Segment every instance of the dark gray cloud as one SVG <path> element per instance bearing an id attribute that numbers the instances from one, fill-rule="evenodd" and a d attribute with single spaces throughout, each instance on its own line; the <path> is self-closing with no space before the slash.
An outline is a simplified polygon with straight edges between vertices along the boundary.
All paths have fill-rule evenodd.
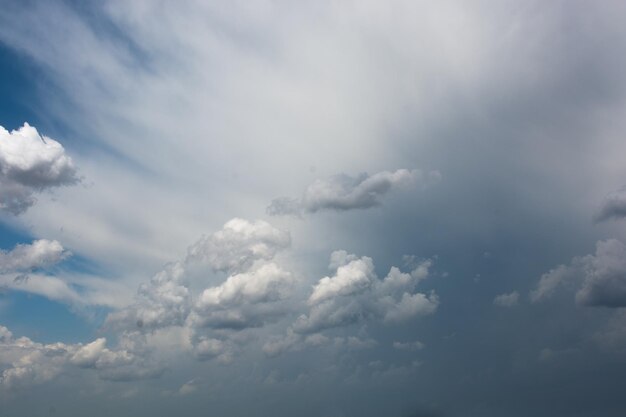
<path id="1" fill-rule="evenodd" d="M 594 217 L 595 222 L 600 222 L 612 219 L 617 220 L 626 218 L 626 188 L 613 192 L 606 196 L 600 208 Z"/>
<path id="2" fill-rule="evenodd" d="M 595 254 L 584 257 L 582 261 L 585 276 L 581 287 L 577 293 L 576 298 L 579 303 L 589 306 L 626 307 L 626 246 L 621 242 L 614 239 L 597 242 Z"/>
<path id="3" fill-rule="evenodd" d="M 364 173 L 354 177 L 345 174 L 341 174 L 322 180 L 317 180 L 307 187 L 300 199 L 294 199 L 285 197 L 274 199 L 267 208 L 267 213 L 272 216 L 279 215 L 299 215 L 303 213 L 314 213 L 321 210 L 334 210 L 343 211 L 355 209 L 365 209 L 380 205 L 382 197 L 393 188 L 413 183 L 421 183 L 422 185 L 439 181 L 442 175 L 437 171 L 431 171 L 425 174 L 418 170 L 400 169 L 392 172 L 384 171 L 371 175 Z"/>
<path id="4" fill-rule="evenodd" d="M 569 286 L 577 287 L 576 300 L 579 304 L 587 306 L 626 307 L 626 246 L 615 238 L 603 241 L 597 241 L 595 254 L 572 258 L 570 265 L 561 265 L 543 275 L 536 287 L 530 294 L 530 298 L 534 302 L 551 297 L 559 287 Z"/>
<path id="5" fill-rule="evenodd" d="M 70 157 L 66 155 L 63 146 L 55 140 L 40 135 L 35 128 L 25 123 L 23 127 L 9 132 L 0 125 L 0 209 L 4 210 L 15 215 L 21 214 L 36 202 L 34 194 L 56 187 L 75 184 L 79 181 L 76 170 Z"/>

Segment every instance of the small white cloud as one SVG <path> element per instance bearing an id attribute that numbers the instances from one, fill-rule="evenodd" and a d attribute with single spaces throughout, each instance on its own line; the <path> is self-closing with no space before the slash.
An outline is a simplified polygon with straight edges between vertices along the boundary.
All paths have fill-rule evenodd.
<path id="1" fill-rule="evenodd" d="M 0 273 L 21 272 L 25 272 L 53 265 L 63 260 L 71 255 L 70 251 L 65 250 L 61 244 L 55 240 L 47 240 L 43 239 L 34 241 L 32 244 L 18 244 L 12 250 L 7 252 L 0 250 Z"/>
<path id="2" fill-rule="evenodd" d="M 496 296 L 493 301 L 494 305 L 502 307 L 512 307 L 518 305 L 519 301 L 520 294 L 516 291 L 512 291 L 514 292 L 501 294 Z"/>
<path id="3" fill-rule="evenodd" d="M 26 123 L 20 129 L 9 132 L 0 125 L 0 209 L 16 215 L 21 214 L 35 203 L 34 194 L 56 187 L 75 184 L 79 181 L 76 170 L 70 157 L 66 155 L 65 150 L 60 143 L 48 137 L 40 135 L 35 128 Z"/>
<path id="4" fill-rule="evenodd" d="M 352 295 L 364 291 L 370 287 L 376 278 L 374 270 L 374 266 L 371 258 L 364 257 L 359 259 L 354 259 L 347 263 L 338 267 L 334 276 L 321 278 L 314 287 L 311 295 L 308 300 L 309 305 L 314 305 L 333 297 Z"/>

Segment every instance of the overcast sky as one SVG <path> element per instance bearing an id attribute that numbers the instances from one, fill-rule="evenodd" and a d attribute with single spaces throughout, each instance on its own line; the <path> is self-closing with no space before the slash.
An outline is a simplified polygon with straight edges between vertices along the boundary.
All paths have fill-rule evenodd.
<path id="1" fill-rule="evenodd" d="M 0 414 L 15 416 L 144 416 L 465 417 L 528 417 L 623 416 L 626 411 L 626 140 L 626 3 L 619 1 L 248 1 L 4 0 L 0 12 Z"/>

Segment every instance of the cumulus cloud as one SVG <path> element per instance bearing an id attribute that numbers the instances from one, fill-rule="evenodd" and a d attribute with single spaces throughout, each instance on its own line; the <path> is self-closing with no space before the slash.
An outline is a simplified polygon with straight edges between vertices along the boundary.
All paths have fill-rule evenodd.
<path id="1" fill-rule="evenodd" d="M 518 291 L 512 291 L 514 292 L 501 294 L 496 296 L 493 301 L 494 305 L 502 307 L 513 307 L 519 304 L 519 297 L 520 295 Z"/>
<path id="2" fill-rule="evenodd" d="M 567 281 L 576 274 L 576 269 L 563 265 L 556 266 L 557 267 L 542 275 L 535 289 L 530 292 L 530 298 L 533 303 L 551 297 L 557 288 Z"/>
<path id="3" fill-rule="evenodd" d="M 291 239 L 288 232 L 281 230 L 262 220 L 252 222 L 238 218 L 234 218 L 226 223 L 221 230 L 209 236 L 204 237 L 189 248 L 186 262 L 197 261 L 207 262 L 213 269 L 226 272 L 241 271 L 247 269 L 257 260 L 271 260 L 279 250 L 284 249 L 290 245 Z"/>
<path id="4" fill-rule="evenodd" d="M 618 307 L 622 307 L 626 306 L 626 246 L 618 240 L 612 239 L 597 242 L 595 255 L 589 255 L 583 258 L 583 265 L 585 277 L 582 285 L 576 295 L 576 300 L 583 305 L 595 306 Z"/>
<path id="5" fill-rule="evenodd" d="M 261 220 L 253 222 L 236 218 L 226 223 L 221 230 L 202 238 L 190 247 L 185 258 L 168 265 L 147 283 L 141 285 L 138 291 L 135 304 L 109 315 L 107 323 L 128 328 L 140 328 L 149 331 L 170 326 L 180 326 L 239 329 L 260 326 L 271 316 L 283 311 L 278 302 L 288 296 L 293 280 L 292 274 L 271 261 L 278 251 L 288 247 L 291 241 L 289 233 L 276 228 Z M 191 267 L 199 269 L 204 276 L 203 289 L 195 295 L 189 285 L 188 272 Z M 207 287 L 206 282 L 211 271 L 230 273 L 221 284 Z"/>
<path id="6" fill-rule="evenodd" d="M 227 340 L 205 337 L 201 337 L 194 346 L 194 355 L 200 360 L 216 359 L 218 362 L 226 364 L 232 362 L 236 349 L 234 344 Z"/>
<path id="7" fill-rule="evenodd" d="M 577 285 L 576 301 L 582 305 L 591 306 L 622 307 L 626 306 L 626 246 L 621 242 L 615 239 L 596 242 L 596 253 L 580 257 L 574 257 L 569 265 L 561 265 L 542 276 L 535 290 L 531 291 L 530 296 L 533 302 L 548 298 L 554 293 L 557 287 L 567 284 Z"/>
<path id="8" fill-rule="evenodd" d="M 41 239 L 35 241 L 30 244 L 18 244 L 10 251 L 4 251 L 0 250 L 0 273 L 17 272 L 24 272 L 47 267 L 55 264 L 69 257 L 71 253 L 63 248 L 63 247 L 58 241 Z"/>
<path id="9" fill-rule="evenodd" d="M 242 328 L 259 326 L 272 316 L 284 312 L 284 307 L 279 302 L 288 297 L 294 280 L 292 274 L 273 263 L 269 263 L 261 266 L 257 269 L 247 272 L 230 276 L 221 285 L 205 289 L 199 296 L 190 319 L 193 324 L 202 327 L 229 328 Z"/>
<path id="10" fill-rule="evenodd" d="M 437 295 L 433 292 L 428 295 L 414 291 L 419 281 L 425 278 L 425 273 L 432 264 L 431 260 L 424 261 L 410 273 L 403 272 L 394 266 L 383 280 L 377 277 L 372 259 L 368 257 L 359 258 L 344 251 L 339 251 L 331 254 L 331 267 L 337 267 L 334 275 L 322 278 L 314 285 L 313 290 L 308 299 L 309 312 L 298 317 L 292 328 L 299 333 L 314 333 L 329 328 L 345 326 L 371 319 L 387 322 L 400 322 L 416 316 L 430 314 L 435 311 L 439 303 Z"/>
<path id="11" fill-rule="evenodd" d="M 174 262 L 152 277 L 148 283 L 140 284 L 135 301 L 131 306 L 108 315 L 107 320 L 108 325 L 118 326 L 125 328 L 136 328 L 148 330 L 152 330 L 164 327 L 183 324 L 190 310 L 190 295 L 189 290 L 182 282 L 184 274 L 184 265 L 180 262 Z"/>
<path id="12" fill-rule="evenodd" d="M 438 181 L 442 175 L 437 171 L 431 171 L 426 175 L 419 170 L 399 169 L 393 172 L 384 171 L 371 175 L 364 173 L 354 177 L 344 174 L 337 175 L 323 180 L 317 180 L 307 187 L 300 199 L 286 198 L 286 197 L 274 199 L 267 208 L 267 213 L 271 215 L 299 215 L 304 212 L 309 213 L 314 213 L 321 210 L 333 210 L 344 211 L 354 209 L 364 209 L 380 205 L 382 197 L 394 188 L 411 183 L 420 182 L 424 184 Z"/>
<path id="13" fill-rule="evenodd" d="M 290 244 L 289 235 L 262 221 L 252 222 L 237 219 L 226 223 L 222 229 L 193 245 L 184 259 L 169 264 L 146 284 L 141 285 L 134 304 L 109 315 L 106 323 L 126 329 L 135 329 L 144 334 L 167 328 L 183 328 L 187 330 L 191 350 L 197 359 L 229 363 L 246 341 L 242 330 L 259 328 L 278 321 L 299 310 L 298 305 L 292 297 L 297 293 L 295 286 L 301 281 L 275 261 L 276 253 Z M 345 350 L 372 347 L 376 342 L 370 339 L 327 337 L 319 332 L 326 329 L 342 327 L 362 321 L 371 320 L 383 323 L 393 323 L 435 312 L 439 302 L 436 293 L 425 294 L 414 291 L 419 282 L 428 277 L 433 260 L 416 261 L 414 270 L 404 272 L 394 266 L 382 280 L 377 277 L 372 258 L 356 256 L 341 250 L 331 253 L 329 266 L 334 273 L 317 281 L 302 306 L 306 309 L 287 330 L 286 335 L 267 341 L 262 348 L 268 356 L 312 346 L 331 345 Z M 187 274 L 190 267 L 201 265 L 205 275 L 211 272 L 226 272 L 226 276 L 219 284 L 204 286 L 199 290 L 189 284 Z M 211 275 L 213 280 L 220 275 Z"/>
<path id="14" fill-rule="evenodd" d="M 146 366 L 148 362 L 135 352 L 122 348 L 112 350 L 106 347 L 106 338 L 100 338 L 88 344 L 72 344 L 58 343 L 44 344 L 33 341 L 26 337 L 14 338 L 13 334 L 4 326 L 0 326 L 0 388 L 11 389 L 39 384 L 52 380 L 72 367 L 95 370 L 102 379 L 115 379 L 116 375 L 124 374 L 128 379 L 141 379 L 152 375 L 156 375 L 159 368 L 150 368 Z"/>
<path id="15" fill-rule="evenodd" d="M 35 128 L 26 123 L 20 129 L 9 132 L 0 125 L 0 209 L 16 215 L 21 214 L 36 202 L 34 194 L 56 187 L 75 184 L 79 181 L 72 159 L 68 156 L 60 143 L 46 136 L 40 135 Z"/>
<path id="16" fill-rule="evenodd" d="M 606 196 L 594 218 L 595 222 L 600 222 L 612 219 L 618 220 L 621 219 L 626 218 L 626 187 L 609 194 Z"/>
<path id="17" fill-rule="evenodd" d="M 75 305 L 97 304 L 102 305 L 111 305 L 109 295 L 113 289 L 114 285 L 108 285 L 99 279 L 89 278 L 78 279 L 72 278 L 68 282 L 64 279 L 54 276 L 48 275 L 41 270 L 52 266 L 71 256 L 71 252 L 67 250 L 56 240 L 41 239 L 34 241 L 30 244 L 19 244 L 9 251 L 0 251 L 0 284 L 5 288 L 32 293 L 46 297 L 52 300 Z M 86 290 L 81 294 L 78 289 Z"/>

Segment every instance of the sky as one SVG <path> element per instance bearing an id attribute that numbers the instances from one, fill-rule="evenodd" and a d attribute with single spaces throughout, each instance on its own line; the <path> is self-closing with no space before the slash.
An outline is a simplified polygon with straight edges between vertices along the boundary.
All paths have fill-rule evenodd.
<path id="1" fill-rule="evenodd" d="M 618 1 L 308 1 L 135 1 L 3 0 L 0 17 L 0 416 L 225 416 L 384 417 L 623 416 L 626 411 L 626 168 L 626 3 Z"/>

